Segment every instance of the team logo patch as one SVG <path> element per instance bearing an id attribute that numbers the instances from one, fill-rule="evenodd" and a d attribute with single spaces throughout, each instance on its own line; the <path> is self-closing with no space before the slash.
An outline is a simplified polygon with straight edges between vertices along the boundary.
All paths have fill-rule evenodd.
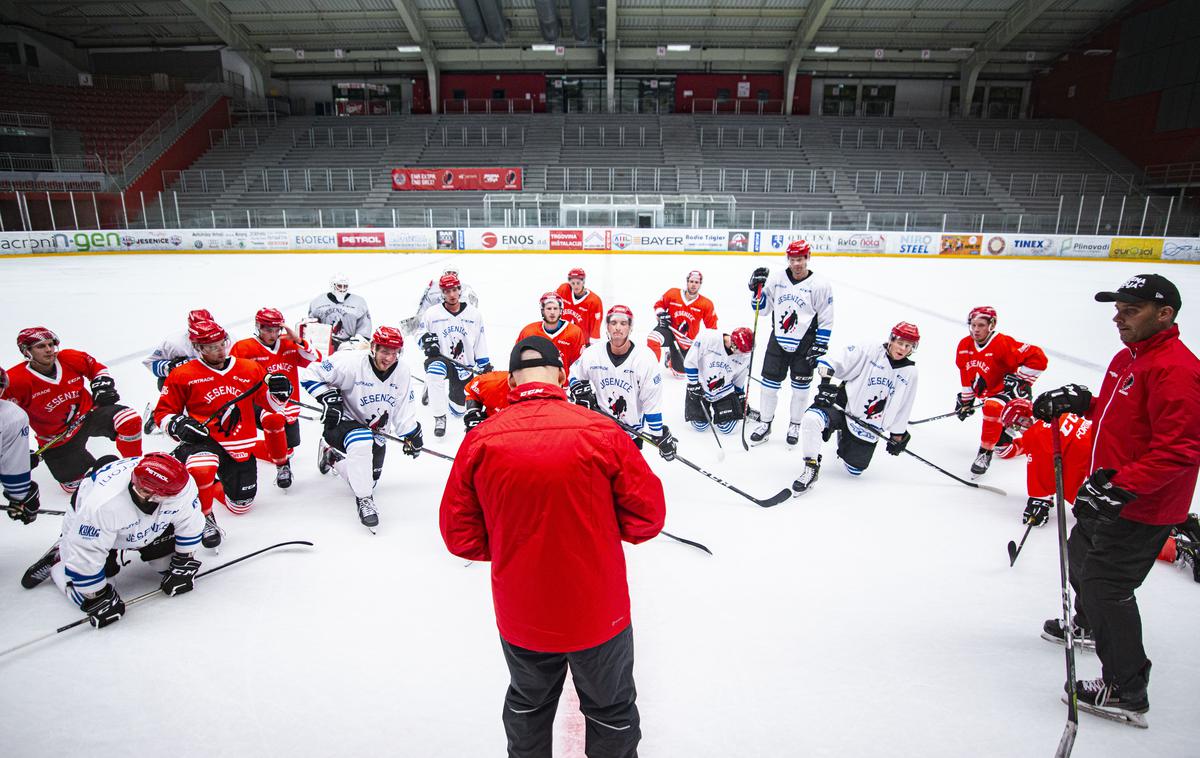
<path id="1" fill-rule="evenodd" d="M 1135 381 L 1133 374 L 1129 374 L 1123 381 L 1119 390 L 1123 394 L 1127 394 L 1133 386 Z"/>

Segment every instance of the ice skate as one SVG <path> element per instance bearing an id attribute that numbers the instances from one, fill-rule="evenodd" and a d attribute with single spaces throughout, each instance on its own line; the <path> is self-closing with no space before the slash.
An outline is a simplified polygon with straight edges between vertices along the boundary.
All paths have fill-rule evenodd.
<path id="1" fill-rule="evenodd" d="M 318 440 L 318 470 L 321 475 L 325 475 L 330 472 L 337 457 L 335 449 L 324 441 L 323 439 Z"/>
<path id="2" fill-rule="evenodd" d="M 433 419 L 435 423 L 434 434 L 437 437 L 444 437 L 446 432 L 446 416 L 437 416 Z"/>
<path id="3" fill-rule="evenodd" d="M 275 483 L 278 488 L 285 489 L 289 488 L 293 482 L 293 473 L 289 462 L 285 462 L 277 466 Z"/>
<path id="4" fill-rule="evenodd" d="M 970 469 L 972 479 L 976 479 L 986 473 L 990 465 L 992 459 L 993 451 L 980 447 L 977 456 Z"/>
<path id="5" fill-rule="evenodd" d="M 801 426 L 799 422 L 793 422 L 789 424 L 786 436 L 786 443 L 789 448 L 796 446 L 799 441 Z"/>
<path id="6" fill-rule="evenodd" d="M 374 533 L 379 523 L 378 515 L 374 503 L 373 496 L 369 496 L 357 498 L 357 509 L 360 522 Z"/>
<path id="7" fill-rule="evenodd" d="M 752 430 L 750 436 L 750 440 L 751 444 L 756 446 L 765 442 L 769 439 L 771 428 L 771 422 L 764 422 L 760 421 Z"/>
<path id="8" fill-rule="evenodd" d="M 821 455 L 814 458 L 804 458 L 805 467 L 798 478 L 792 483 L 792 489 L 795 497 L 806 493 L 813 487 L 818 479 L 821 461 Z"/>
<path id="9" fill-rule="evenodd" d="M 1144 715 L 1150 710 L 1146 690 L 1138 692 L 1124 692 L 1114 684 L 1106 684 L 1102 677 L 1091 680 L 1076 680 L 1077 703 L 1079 710 L 1111 720 L 1141 728 L 1148 728 L 1148 723 Z M 1067 696 L 1063 695 L 1063 702 L 1067 703 Z"/>
<path id="10" fill-rule="evenodd" d="M 203 529 L 201 542 L 204 548 L 214 549 L 218 548 L 222 541 L 223 532 L 217 525 L 214 513 L 211 512 L 205 515 L 205 525 Z"/>
<path id="11" fill-rule="evenodd" d="M 1060 618 L 1046 620 L 1040 637 L 1050 642 L 1065 646 L 1066 642 L 1065 630 Z M 1089 631 L 1077 625 L 1073 629 L 1073 637 L 1075 645 L 1081 649 L 1094 651 L 1096 642 Z"/>
<path id="12" fill-rule="evenodd" d="M 59 546 L 57 541 L 47 552 L 26 570 L 22 577 L 21 582 L 22 587 L 29 589 L 36 587 L 50 576 L 51 569 L 59 559 Z"/>

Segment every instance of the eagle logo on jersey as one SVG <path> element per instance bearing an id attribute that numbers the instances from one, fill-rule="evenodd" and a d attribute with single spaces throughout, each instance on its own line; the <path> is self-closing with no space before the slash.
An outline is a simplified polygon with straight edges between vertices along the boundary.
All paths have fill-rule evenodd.
<path id="1" fill-rule="evenodd" d="M 686 318 L 681 319 L 678 326 L 678 331 L 685 333 L 685 334 L 689 332 L 690 324 L 689 319 L 685 317 Z"/>
<path id="2" fill-rule="evenodd" d="M 977 395 L 981 395 L 987 390 L 987 383 L 982 374 L 977 374 L 972 386 L 973 386 L 973 390 Z"/>
<path id="3" fill-rule="evenodd" d="M 621 418 L 627 409 L 627 402 L 624 395 L 619 395 L 610 403 L 609 408 L 612 415 L 617 418 Z"/>
<path id="4" fill-rule="evenodd" d="M 1127 395 L 1134 385 L 1134 374 L 1129 374 L 1122 383 L 1119 392 L 1122 394 Z"/>
<path id="5" fill-rule="evenodd" d="M 781 329 L 785 332 L 790 332 L 794 330 L 798 322 L 798 316 L 795 310 L 789 310 L 780 323 Z"/>
<path id="6" fill-rule="evenodd" d="M 888 398 L 886 394 L 882 394 L 872 398 L 864 405 L 864 416 L 867 418 L 873 418 L 882 414 L 885 408 Z"/>
<path id="7" fill-rule="evenodd" d="M 708 389 L 710 392 L 714 392 L 725 385 L 725 378 L 722 374 L 709 379 L 707 383 Z"/>
<path id="8" fill-rule="evenodd" d="M 457 360 L 462 357 L 465 351 L 464 345 L 462 341 L 456 341 L 451 350 L 451 359 Z"/>

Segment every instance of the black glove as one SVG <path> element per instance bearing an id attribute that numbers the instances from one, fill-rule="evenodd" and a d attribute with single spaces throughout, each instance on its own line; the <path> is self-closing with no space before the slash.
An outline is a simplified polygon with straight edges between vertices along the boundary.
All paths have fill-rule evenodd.
<path id="1" fill-rule="evenodd" d="M 1097 469 L 1082 485 L 1078 491 L 1072 511 L 1077 520 L 1095 519 L 1103 523 L 1111 523 L 1115 522 L 1123 507 L 1136 498 L 1136 494 L 1112 484 L 1110 480 L 1117 472 L 1113 469 Z"/>
<path id="2" fill-rule="evenodd" d="M 224 435 L 230 435 L 233 431 L 240 424 L 242 417 L 242 410 L 236 402 L 226 407 L 217 421 L 217 430 Z"/>
<path id="3" fill-rule="evenodd" d="M 905 450 L 907 445 L 911 438 L 910 432 L 906 431 L 898 437 L 894 435 L 889 436 L 886 445 L 886 452 L 891 455 L 897 456 Z"/>
<path id="4" fill-rule="evenodd" d="M 321 421 L 327 430 L 340 424 L 344 416 L 343 398 L 339 389 L 334 387 L 317 398 L 322 406 Z"/>
<path id="5" fill-rule="evenodd" d="M 93 403 L 98 407 L 110 406 L 118 402 L 120 397 L 115 388 L 115 383 L 111 376 L 98 376 L 91 381 L 90 387 Z"/>
<path id="6" fill-rule="evenodd" d="M 669 312 L 665 311 L 657 311 L 656 314 L 658 325 L 664 329 L 669 330 L 671 325 Z"/>
<path id="7" fill-rule="evenodd" d="M 37 468 L 41 461 L 41 456 L 36 453 L 31 451 L 30 454 L 30 470 Z"/>
<path id="8" fill-rule="evenodd" d="M 423 435 L 421 427 L 418 421 L 416 429 L 412 432 L 403 438 L 402 453 L 417 458 L 423 448 Z"/>
<path id="9" fill-rule="evenodd" d="M 27 525 L 33 523 L 40 509 L 39 488 L 37 482 L 31 482 L 30 490 L 22 500 L 9 499 L 9 503 L 6 507 L 6 511 L 11 519 L 19 521 Z"/>
<path id="10" fill-rule="evenodd" d="M 93 597 L 85 598 L 80 606 L 82 611 L 88 615 L 89 623 L 96 628 L 101 628 L 117 621 L 122 617 L 125 611 L 125 604 L 113 586 L 109 584 Z"/>
<path id="11" fill-rule="evenodd" d="M 273 396 L 275 400 L 281 403 L 287 402 L 290 398 L 293 390 L 292 384 L 287 376 L 280 374 L 268 374 L 265 381 L 269 394 Z"/>
<path id="12" fill-rule="evenodd" d="M 955 412 L 960 421 L 964 420 L 975 413 L 974 397 L 969 397 L 960 392 L 956 397 Z"/>
<path id="13" fill-rule="evenodd" d="M 475 369 L 475 374 L 480 375 L 490 373 L 494 371 L 494 367 L 491 362 L 486 362 Z"/>
<path id="14" fill-rule="evenodd" d="M 751 292 L 757 295 L 766 282 L 769 276 L 769 270 L 765 267 L 759 267 L 754 270 L 749 280 L 748 287 Z"/>
<path id="15" fill-rule="evenodd" d="M 172 596 L 192 591 L 194 582 L 194 578 L 201 565 L 200 561 L 195 559 L 191 554 L 176 553 L 172 556 L 169 568 L 164 574 L 159 587 L 165 595 Z"/>
<path id="16" fill-rule="evenodd" d="M 211 438 L 206 426 L 186 414 L 181 413 L 174 416 L 168 424 L 167 431 L 170 436 L 178 441 L 188 443 L 200 443 Z"/>
<path id="17" fill-rule="evenodd" d="M 805 359 L 810 368 L 815 368 L 819 361 L 819 359 L 825 355 L 828 349 L 828 344 L 821 342 L 814 342 L 809 348 L 805 356 Z"/>
<path id="18" fill-rule="evenodd" d="M 464 414 L 464 422 L 466 431 L 470 431 L 481 423 L 487 418 L 486 411 L 480 406 L 468 408 Z"/>
<path id="19" fill-rule="evenodd" d="M 418 345 L 427 358 L 437 357 L 440 353 L 440 345 L 437 335 L 431 332 L 427 332 L 422 334 L 418 341 Z"/>
<path id="20" fill-rule="evenodd" d="M 1023 398 L 1028 399 L 1032 399 L 1031 386 L 1031 382 L 1015 374 L 1006 374 L 1003 379 L 1004 385 L 1004 391 L 1009 399 Z"/>
<path id="21" fill-rule="evenodd" d="M 1033 415 L 1038 419 L 1053 424 L 1056 418 L 1062 414 L 1071 413 L 1081 415 L 1086 413 L 1090 407 L 1092 396 L 1089 390 L 1084 386 L 1076 384 L 1069 384 L 1059 388 L 1040 394 L 1033 404 Z"/>
<path id="22" fill-rule="evenodd" d="M 573 403 L 583 406 L 591 410 L 598 410 L 599 404 L 590 384 L 588 380 L 582 380 L 571 385 L 569 389 L 570 398 Z"/>
<path id="23" fill-rule="evenodd" d="M 704 398 L 703 388 L 697 383 L 688 383 L 686 391 L 684 415 L 685 421 L 705 422 L 708 420 L 703 408 Z"/>
<path id="24" fill-rule="evenodd" d="M 816 396 L 812 405 L 817 408 L 832 408 L 836 400 L 838 392 L 838 386 L 827 378 L 823 378 L 818 387 Z"/>
<path id="25" fill-rule="evenodd" d="M 1035 526 L 1041 526 L 1047 522 L 1050 509 L 1054 504 L 1048 499 L 1029 497 L 1023 516 L 1024 524 Z"/>
<path id="26" fill-rule="evenodd" d="M 669 428 L 665 425 L 663 425 L 661 435 L 655 441 L 661 455 L 664 460 L 671 461 L 675 459 L 677 450 L 677 440 L 670 432 Z"/>

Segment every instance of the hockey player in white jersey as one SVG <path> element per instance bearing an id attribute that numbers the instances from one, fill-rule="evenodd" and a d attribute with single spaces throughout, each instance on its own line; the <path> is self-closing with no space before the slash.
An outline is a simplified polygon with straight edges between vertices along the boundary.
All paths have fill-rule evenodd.
<path id="1" fill-rule="evenodd" d="M 910 356 L 919 344 L 919 331 L 915 324 L 900 322 L 893 328 L 886 343 L 871 343 L 846 347 L 839 359 L 821 359 L 819 370 L 822 377 L 813 405 L 804 414 L 801 431 L 804 470 L 792 485 L 795 495 L 803 494 L 812 488 L 818 478 L 821 462 L 820 445 L 836 431 L 838 438 L 837 455 L 851 475 L 860 476 L 869 465 L 879 436 L 846 417 L 842 409 L 886 433 L 886 452 L 898 456 L 905 448 L 911 436 L 907 428 L 917 387 L 918 371 Z"/>
<path id="2" fill-rule="evenodd" d="M 441 304 L 444 300 L 441 289 L 440 278 L 430 280 L 423 293 L 415 315 L 401 320 L 401 329 L 405 337 L 416 333 L 420 323 L 421 316 L 431 307 Z M 478 308 L 479 299 L 473 288 L 462 282 L 460 268 L 455 264 L 444 267 L 441 276 L 452 275 L 459 278 L 462 293 L 461 297 L 471 306 Z"/>
<path id="3" fill-rule="evenodd" d="M 170 597 L 190 591 L 201 563 L 192 556 L 200 546 L 204 522 L 199 503 L 198 490 L 182 463 L 168 454 L 155 452 L 143 456 L 120 459 L 102 466 L 83 479 L 73 500 L 73 507 L 65 513 L 60 540 L 22 576 L 22 585 L 30 590 L 50 575 L 58 587 L 88 615 L 90 623 L 98 629 L 119 620 L 125 611 L 125 604 L 108 579 L 117 573 L 134 551 L 161 574 L 160 589 Z"/>
<path id="4" fill-rule="evenodd" d="M 158 390 L 162 390 L 167 376 L 173 369 L 185 362 L 197 357 L 196 351 L 190 340 L 188 328 L 164 339 L 141 363 L 156 377 Z M 194 309 L 188 312 L 187 325 L 189 329 L 194 323 L 205 320 L 216 321 L 209 309 Z M 143 414 L 145 419 L 143 435 L 162 434 L 160 430 L 154 425 L 151 411 L 153 404 L 147 404 L 147 411 Z"/>
<path id="5" fill-rule="evenodd" d="M 614 305 L 608 311 L 605 320 L 609 341 L 590 345 L 573 366 L 570 378 L 570 394 L 573 402 L 603 412 L 635 430 L 646 430 L 652 435 L 662 457 L 667 460 L 674 460 L 678 443 L 662 421 L 662 380 L 657 360 L 648 347 L 635 344 L 631 339 L 633 312 L 625 305 Z M 641 449 L 642 438 L 635 437 L 635 443 Z"/>
<path id="6" fill-rule="evenodd" d="M 734 430 L 743 413 L 745 387 L 749 377 L 753 336 L 750 328 L 740 327 L 727 334 L 714 330 L 702 331 L 692 343 L 683 360 L 687 383 L 684 417 L 699 432 L 708 430 L 710 418 L 720 432 L 727 434 Z"/>
<path id="7" fill-rule="evenodd" d="M 318 468 L 323 475 L 332 468 L 347 482 L 355 496 L 360 521 L 372 531 L 380 523 L 372 492 L 381 472 L 386 450 L 384 438 L 374 435 L 379 432 L 403 437 L 403 453 L 416 457 L 423 447 L 422 429 L 416 418 L 411 372 L 399 359 L 404 345 L 402 333 L 394 327 L 380 326 L 372 335 L 369 351 L 345 350 L 335 353 L 322 362 L 310 364 L 301 371 L 301 385 L 323 405 L 322 420 L 326 429 L 319 447 Z"/>
<path id="8" fill-rule="evenodd" d="M 442 303 L 430 307 L 422 315 L 420 328 L 423 333 L 418 343 L 425 355 L 425 381 L 429 396 L 429 405 L 435 420 L 434 435 L 440 438 L 445 434 L 447 409 L 460 417 L 465 411 L 465 384 L 476 373 L 486 373 L 492 370 L 486 342 L 483 320 L 477 308 L 462 300 L 461 282 L 455 274 L 444 274 L 437 282 L 444 298 Z"/>
<path id="9" fill-rule="evenodd" d="M 369 339 L 372 332 L 372 323 L 367 303 L 363 297 L 349 292 L 350 286 L 348 277 L 343 273 L 336 273 L 331 277 L 329 291 L 314 298 L 309 305 L 308 317 L 331 327 L 331 337 L 332 349 L 336 350 L 344 343 L 357 336 Z"/>
<path id="10" fill-rule="evenodd" d="M 10 401 L 2 399 L 8 384 L 8 376 L 4 368 L 0 366 L 0 484 L 7 502 L 5 509 L 10 518 L 29 524 L 35 520 L 40 507 L 38 483 L 32 481 L 30 473 L 31 458 L 29 444 L 29 423 L 27 414 L 21 407 Z"/>
<path id="11" fill-rule="evenodd" d="M 833 296 L 829 282 L 808 269 L 811 250 L 807 242 L 798 239 L 789 245 L 786 251 L 788 266 L 772 275 L 765 267 L 755 268 L 748 287 L 753 294 L 752 307 L 772 318 L 772 328 L 762 364 L 759 419 L 750 436 L 751 444 L 758 445 L 766 441 L 770 434 L 782 381 L 791 373 L 790 422 L 787 433 L 788 446 L 797 444 L 812 376 L 818 361 L 827 351 L 834 319 Z"/>

